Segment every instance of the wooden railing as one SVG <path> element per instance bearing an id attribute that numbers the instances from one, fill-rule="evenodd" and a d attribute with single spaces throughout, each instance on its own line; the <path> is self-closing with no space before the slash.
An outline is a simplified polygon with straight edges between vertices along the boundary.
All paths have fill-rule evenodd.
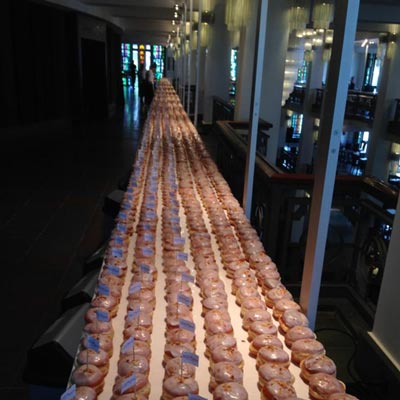
<path id="1" fill-rule="evenodd" d="M 349 90 L 348 93 L 346 103 L 345 117 L 349 119 L 355 119 L 367 121 L 372 121 L 374 118 L 376 103 L 377 95 L 368 92 L 364 92 Z M 324 89 L 316 89 L 315 92 L 314 102 L 312 106 L 312 110 L 319 113 L 321 111 L 324 94 Z"/>

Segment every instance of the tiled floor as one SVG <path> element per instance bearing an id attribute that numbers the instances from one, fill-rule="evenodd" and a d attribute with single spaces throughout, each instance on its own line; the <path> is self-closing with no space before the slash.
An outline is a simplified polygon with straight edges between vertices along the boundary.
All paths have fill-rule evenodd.
<path id="1" fill-rule="evenodd" d="M 0 352 L 2 359 L 0 366 L 0 398 L 10 400 L 27 398 L 26 387 L 21 379 L 27 351 L 41 334 L 45 331 L 60 314 L 60 301 L 73 284 L 81 277 L 84 261 L 105 238 L 108 222 L 102 211 L 103 200 L 105 195 L 117 188 L 118 182 L 127 174 L 132 163 L 140 135 L 141 119 L 136 98 L 131 91 L 127 93 L 127 101 L 123 114 L 109 121 L 74 125 L 67 128 L 55 125 L 50 129 L 41 127 L 26 129 L 22 132 L 11 129 L 1 131 L 0 159 L 1 174 L 0 238 L 2 245 L 2 277 L 0 281 L 0 290 L 4 299 L 3 318 L 6 324 L 1 331 Z"/>

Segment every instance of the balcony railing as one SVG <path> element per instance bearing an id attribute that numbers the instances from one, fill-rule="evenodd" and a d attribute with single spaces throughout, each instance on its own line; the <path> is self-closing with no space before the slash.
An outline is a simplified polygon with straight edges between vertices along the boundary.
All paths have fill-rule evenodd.
<path id="1" fill-rule="evenodd" d="M 364 92 L 349 90 L 348 93 L 346 103 L 345 117 L 349 119 L 356 119 L 369 122 L 373 120 L 375 112 L 376 102 L 377 95 L 368 92 Z M 321 111 L 324 93 L 324 89 L 316 89 L 315 94 L 314 102 L 312 106 L 312 110 L 319 113 Z"/>

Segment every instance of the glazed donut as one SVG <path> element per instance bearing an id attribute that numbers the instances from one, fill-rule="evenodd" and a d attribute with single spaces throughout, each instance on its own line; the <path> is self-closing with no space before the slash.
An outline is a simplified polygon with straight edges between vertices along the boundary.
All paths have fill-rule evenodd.
<path id="1" fill-rule="evenodd" d="M 334 376 L 323 373 L 318 373 L 311 376 L 309 382 L 309 393 L 310 397 L 314 400 L 328 400 L 332 394 L 345 394 L 345 384 L 334 377 Z"/>
<path id="2" fill-rule="evenodd" d="M 268 291 L 265 296 L 265 302 L 268 307 L 273 308 L 274 304 L 278 301 L 283 299 L 287 299 L 292 300 L 293 298 L 290 292 L 283 286 L 279 286 L 275 288 Z"/>
<path id="3" fill-rule="evenodd" d="M 285 335 L 285 344 L 290 348 L 295 341 L 302 339 L 316 339 L 316 335 L 315 334 L 309 327 L 299 326 L 294 326 L 287 331 Z"/>
<path id="4" fill-rule="evenodd" d="M 192 378 L 185 378 L 178 375 L 169 377 L 163 381 L 163 391 L 162 400 L 172 400 L 179 396 L 183 396 L 191 394 L 198 394 L 199 390 L 197 382 Z"/>
<path id="5" fill-rule="evenodd" d="M 256 321 L 271 321 L 271 316 L 268 310 L 264 309 L 249 309 L 251 310 L 246 310 L 243 314 L 243 328 L 247 331 L 252 323 Z"/>
<path id="6" fill-rule="evenodd" d="M 268 382 L 272 380 L 276 380 L 285 381 L 293 384 L 295 379 L 293 375 L 292 375 L 287 367 L 267 362 L 268 363 L 261 364 L 258 369 L 259 379 L 259 384 L 261 388 Z"/>
<path id="7" fill-rule="evenodd" d="M 243 358 L 240 352 L 240 351 L 235 348 L 226 348 L 222 346 L 216 346 L 210 353 L 210 357 L 212 365 L 213 364 L 218 363 L 223 361 L 232 363 L 237 366 L 241 368 L 243 367 L 243 362 L 244 364 Z"/>
<path id="8" fill-rule="evenodd" d="M 283 349 L 283 346 L 280 340 L 277 336 L 268 334 L 262 334 L 257 336 L 252 340 L 252 341 L 250 345 L 250 355 L 254 357 L 256 357 L 258 352 L 260 348 L 269 345 L 273 345 L 279 347 Z"/>
<path id="9" fill-rule="evenodd" d="M 211 375 L 209 387 L 210 392 L 213 392 L 218 385 L 223 383 L 232 382 L 243 383 L 243 372 L 241 368 L 234 364 L 230 362 L 226 362 L 222 361 L 224 362 L 219 362 L 212 365 L 211 370 Z"/>
<path id="10" fill-rule="evenodd" d="M 136 384 L 127 389 L 124 393 L 122 393 L 124 381 L 127 379 L 127 376 L 118 376 L 115 383 L 113 387 L 113 391 L 114 395 L 119 395 L 132 393 L 139 394 L 145 396 L 149 396 L 150 392 L 150 384 L 147 375 L 136 373 Z"/>
<path id="11" fill-rule="evenodd" d="M 281 330 L 285 333 L 291 328 L 295 326 L 300 326 L 307 327 L 309 323 L 309 322 L 306 316 L 301 311 L 293 310 L 295 309 L 290 309 L 285 311 L 284 311 L 280 318 L 279 319 L 279 325 Z"/>
<path id="12" fill-rule="evenodd" d="M 293 343 L 291 350 L 292 360 L 295 364 L 299 364 L 303 360 L 309 356 L 314 355 L 325 355 L 325 349 L 322 343 L 314 339 L 302 339 Z"/>
<path id="13" fill-rule="evenodd" d="M 107 352 L 110 358 L 111 358 L 113 351 L 112 335 L 110 334 L 104 333 L 106 334 L 91 334 L 91 336 L 99 342 L 99 348 Z M 81 343 L 84 348 L 88 348 L 88 345 L 89 347 L 87 335 L 84 335 L 81 341 Z"/>
<path id="14" fill-rule="evenodd" d="M 276 335 L 277 335 L 278 330 L 274 323 L 270 321 L 255 321 L 250 324 L 248 331 L 249 340 L 252 341 L 255 337 L 263 334 Z"/>
<path id="15" fill-rule="evenodd" d="M 286 310 L 292 309 L 294 310 L 301 311 L 301 308 L 299 304 L 292 300 L 287 299 L 283 299 L 274 303 L 273 310 L 273 314 L 274 318 L 278 320 Z"/>
<path id="16" fill-rule="evenodd" d="M 248 400 L 248 394 L 246 390 L 242 384 L 235 382 L 230 382 L 226 383 L 222 383 L 216 387 L 213 393 L 213 400 Z"/>
<path id="17" fill-rule="evenodd" d="M 128 376 L 134 373 L 139 373 L 145 375 L 149 375 L 149 362 L 147 358 L 143 356 L 130 354 L 132 355 L 126 355 L 121 358 L 118 362 L 118 374 L 121 376 Z"/>
<path id="18" fill-rule="evenodd" d="M 296 392 L 291 383 L 287 381 L 277 380 L 273 380 L 266 382 L 262 389 L 262 393 L 261 400 L 292 400 L 297 398 Z"/>
<path id="19" fill-rule="evenodd" d="M 77 386 L 76 389 L 76 393 L 74 399 L 75 400 L 95 400 L 97 399 L 97 395 L 96 391 L 92 388 L 88 386 Z"/>
<path id="20" fill-rule="evenodd" d="M 300 374 L 301 378 L 306 382 L 310 380 L 312 374 L 319 373 L 325 373 L 336 377 L 336 366 L 333 360 L 326 356 L 317 354 L 318 355 L 313 355 L 309 356 L 301 361 L 300 364 L 301 371 Z"/>
<path id="21" fill-rule="evenodd" d="M 272 345 L 268 345 L 260 348 L 257 354 L 256 363 L 257 369 L 261 365 L 265 363 L 271 363 L 285 367 L 288 367 L 290 364 L 290 358 L 289 354 L 285 352 L 282 348 Z"/>
<path id="22" fill-rule="evenodd" d="M 104 376 L 100 369 L 93 365 L 89 364 L 85 364 L 80 366 L 73 371 L 72 376 L 72 382 L 79 386 L 88 386 L 95 390 L 98 395 L 103 390 L 104 382 Z"/>
<path id="23" fill-rule="evenodd" d="M 100 369 L 104 376 L 108 373 L 109 360 L 109 356 L 107 352 L 101 349 L 100 348 L 98 353 L 91 349 L 84 349 L 79 352 L 77 358 L 78 363 L 82 365 L 89 364 L 94 365 Z"/>
<path id="24" fill-rule="evenodd" d="M 193 365 L 185 363 L 182 363 L 180 356 L 179 358 L 175 358 L 171 359 L 166 363 L 165 368 L 165 377 L 176 376 L 178 375 L 184 378 L 194 378 L 196 371 L 196 367 Z"/>

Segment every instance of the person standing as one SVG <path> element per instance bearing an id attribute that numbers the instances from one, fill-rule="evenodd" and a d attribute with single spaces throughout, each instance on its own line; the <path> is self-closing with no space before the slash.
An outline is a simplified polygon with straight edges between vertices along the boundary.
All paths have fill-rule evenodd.
<path id="1" fill-rule="evenodd" d="M 139 89 L 139 93 L 140 103 L 142 104 L 144 99 L 145 93 L 145 86 L 146 74 L 146 70 L 144 64 L 140 64 L 139 69 L 137 73 L 138 77 Z"/>
<path id="2" fill-rule="evenodd" d="M 137 68 L 133 60 L 132 59 L 130 67 L 131 83 L 132 87 L 135 87 L 136 78 L 137 72 Z"/>
<path id="3" fill-rule="evenodd" d="M 155 86 L 155 78 L 156 64 L 152 63 L 149 70 L 146 74 L 145 87 L 145 104 L 149 107 L 151 103 L 154 96 Z"/>

